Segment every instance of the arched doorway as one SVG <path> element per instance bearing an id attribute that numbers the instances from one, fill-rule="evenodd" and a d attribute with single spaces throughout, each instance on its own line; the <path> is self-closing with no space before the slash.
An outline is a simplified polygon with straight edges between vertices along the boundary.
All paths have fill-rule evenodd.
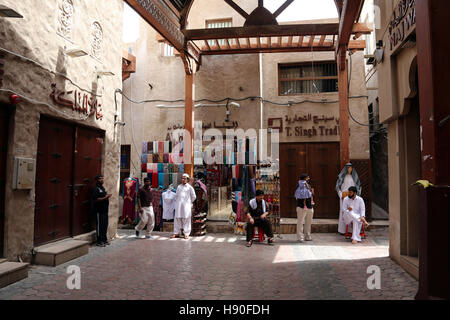
<path id="1" fill-rule="evenodd" d="M 402 196 L 401 229 L 401 254 L 406 257 L 415 264 L 418 263 L 419 231 L 419 190 L 417 186 L 413 185 L 416 181 L 421 179 L 422 174 L 421 165 L 421 145 L 420 122 L 420 115 L 417 66 L 417 59 L 414 59 L 411 65 L 409 78 L 411 93 L 410 98 L 405 100 L 405 106 L 407 113 L 400 121 L 402 127 L 404 156 L 401 162 L 403 162 L 402 171 L 403 180 L 402 183 Z"/>

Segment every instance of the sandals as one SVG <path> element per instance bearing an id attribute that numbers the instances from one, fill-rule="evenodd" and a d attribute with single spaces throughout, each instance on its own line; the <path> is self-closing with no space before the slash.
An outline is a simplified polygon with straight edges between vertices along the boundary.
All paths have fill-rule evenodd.
<path id="1" fill-rule="evenodd" d="M 251 247 L 253 243 L 253 240 L 252 240 L 248 242 L 246 246 L 247 247 Z"/>
<path id="2" fill-rule="evenodd" d="M 269 238 L 268 241 L 268 245 L 269 245 L 273 246 L 274 244 L 274 239 L 273 238 Z"/>
<path id="3" fill-rule="evenodd" d="M 170 238 L 170 239 L 179 238 L 179 235 L 172 235 Z"/>

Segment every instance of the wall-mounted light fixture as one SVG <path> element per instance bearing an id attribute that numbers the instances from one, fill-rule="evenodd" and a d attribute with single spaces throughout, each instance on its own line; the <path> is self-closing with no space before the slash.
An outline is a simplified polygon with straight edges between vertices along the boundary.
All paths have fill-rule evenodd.
<path id="1" fill-rule="evenodd" d="M 74 49 L 65 50 L 64 53 L 65 55 L 76 58 L 77 57 L 87 56 L 88 54 L 88 53 L 81 49 L 77 48 L 72 48 Z"/>
<path id="2" fill-rule="evenodd" d="M 19 13 L 12 9 L 4 5 L 0 5 L 0 17 L 17 18 L 23 18 L 23 16 L 19 14 Z"/>
<path id="3" fill-rule="evenodd" d="M 108 71 L 98 71 L 97 74 L 99 76 L 114 76 L 116 75 L 112 72 Z"/>

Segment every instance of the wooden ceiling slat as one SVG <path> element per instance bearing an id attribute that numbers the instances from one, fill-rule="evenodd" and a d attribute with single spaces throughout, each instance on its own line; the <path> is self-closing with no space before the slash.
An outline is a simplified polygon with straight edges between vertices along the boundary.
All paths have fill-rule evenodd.
<path id="1" fill-rule="evenodd" d="M 238 48 L 241 48 L 239 40 L 239 38 L 235 38 L 235 41 Z"/>
<path id="2" fill-rule="evenodd" d="M 327 35 L 322 35 L 319 42 L 319 46 L 322 46 L 325 40 L 326 36 Z"/>
<path id="3" fill-rule="evenodd" d="M 304 36 L 299 36 L 298 46 L 300 47 L 303 46 L 303 42 Z"/>
<path id="4" fill-rule="evenodd" d="M 315 37 L 313 34 L 310 38 L 309 45 L 310 47 L 313 46 L 315 38 Z"/>
<path id="5" fill-rule="evenodd" d="M 277 46 L 280 47 L 281 47 L 282 41 L 282 37 L 278 37 Z"/>
<path id="6" fill-rule="evenodd" d="M 220 49 L 221 51 L 221 48 L 219 44 L 218 39 L 214 39 L 216 45 L 219 51 Z"/>
<path id="7" fill-rule="evenodd" d="M 269 48 L 272 47 L 272 41 L 271 37 L 267 37 L 267 45 Z"/>
<path id="8" fill-rule="evenodd" d="M 211 49 L 211 48 L 208 42 L 208 40 L 204 40 L 204 42 L 209 52 Z"/>
<path id="9" fill-rule="evenodd" d="M 224 39 L 227 41 L 225 41 L 227 49 L 230 49 L 230 43 L 229 39 Z"/>
<path id="10" fill-rule="evenodd" d="M 249 38 L 246 38 L 247 49 L 248 48 L 252 47 L 251 46 L 251 43 Z"/>
<path id="11" fill-rule="evenodd" d="M 289 36 L 288 41 L 288 46 L 291 47 L 292 45 L 293 40 L 293 36 Z"/>

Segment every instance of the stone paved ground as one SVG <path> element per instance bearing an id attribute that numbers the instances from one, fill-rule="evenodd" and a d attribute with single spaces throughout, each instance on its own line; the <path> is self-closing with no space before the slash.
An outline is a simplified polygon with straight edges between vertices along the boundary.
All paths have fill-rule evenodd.
<path id="1" fill-rule="evenodd" d="M 388 258 L 388 230 L 368 232 L 368 239 L 355 246 L 336 234 L 314 234 L 314 241 L 301 244 L 295 241 L 295 235 L 284 235 L 273 247 L 256 243 L 250 248 L 246 248 L 244 238 L 231 235 L 214 234 L 203 238 L 179 239 L 168 240 L 168 233 L 157 233 L 154 240 L 136 239 L 132 231 L 124 230 L 119 231 L 120 239 L 113 242 L 111 246 L 105 248 L 91 247 L 90 254 L 55 268 L 34 266 L 30 270 L 29 278 L 0 290 L 0 299 L 20 300 L 25 299 L 129 299 L 133 300 L 146 299 L 240 300 L 317 299 L 413 299 L 419 283 Z M 68 275 L 66 271 L 69 264 L 81 267 L 81 290 L 68 290 L 66 286 Z M 381 290 L 371 290 L 367 289 L 367 268 L 372 265 L 380 266 L 381 272 Z"/>

